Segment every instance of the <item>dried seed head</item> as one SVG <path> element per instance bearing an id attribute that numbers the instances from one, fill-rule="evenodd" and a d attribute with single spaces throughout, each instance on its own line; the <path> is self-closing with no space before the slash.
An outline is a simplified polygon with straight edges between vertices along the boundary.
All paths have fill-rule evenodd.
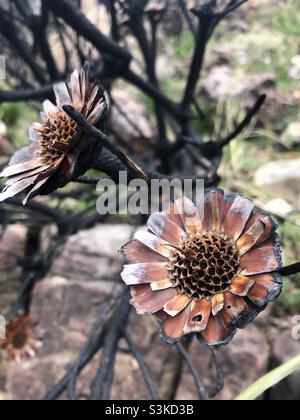
<path id="1" fill-rule="evenodd" d="M 171 260 L 170 269 L 170 275 L 173 283 L 179 293 L 182 293 L 197 301 L 203 298 L 210 299 L 215 295 L 229 290 L 232 281 L 238 273 L 240 258 L 238 251 L 234 242 L 223 235 L 209 234 L 189 236 L 180 242 L 178 250 L 174 251 L 174 255 Z"/>
<path id="2" fill-rule="evenodd" d="M 16 318 L 17 319 L 12 320 L 7 324 L 6 333 L 6 339 L 0 342 L 0 349 L 6 359 L 11 360 L 15 360 L 19 362 L 29 357 L 34 357 L 37 351 L 41 346 L 43 333 L 37 325 L 35 318 L 31 316 L 21 315 Z"/>
<path id="3" fill-rule="evenodd" d="M 67 151 L 77 131 L 77 126 L 76 122 L 71 119 L 65 112 L 59 110 L 59 112 L 48 115 L 44 120 L 42 128 L 36 129 L 41 135 L 41 146 L 40 155 L 46 163 L 54 164 L 57 160 L 61 158 Z"/>

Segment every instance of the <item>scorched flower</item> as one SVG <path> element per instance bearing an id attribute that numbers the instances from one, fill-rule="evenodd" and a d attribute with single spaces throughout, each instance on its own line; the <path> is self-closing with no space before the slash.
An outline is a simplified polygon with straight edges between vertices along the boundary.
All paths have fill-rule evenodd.
<path id="1" fill-rule="evenodd" d="M 37 351 L 42 345 L 42 333 L 34 317 L 32 316 L 21 315 L 14 319 L 8 322 L 6 329 L 6 340 L 0 340 L 0 348 L 2 351 L 5 358 L 9 360 L 16 360 L 18 363 L 27 358 L 34 357 Z"/>
<path id="2" fill-rule="evenodd" d="M 223 190 L 213 189 L 206 192 L 204 202 L 204 217 L 200 217 L 200 213 L 194 204 L 187 198 L 174 202 L 166 213 L 155 213 L 149 218 L 147 231 L 138 232 L 135 239 L 124 246 L 122 252 L 130 264 L 125 265 L 122 275 L 123 280 L 131 289 L 132 303 L 139 314 L 153 314 L 162 324 L 162 336 L 169 342 L 173 343 L 189 334 L 198 334 L 199 339 L 209 345 L 227 344 L 232 338 L 238 328 L 243 328 L 261 312 L 269 303 L 278 297 L 282 289 L 282 279 L 278 272 L 282 265 L 278 235 L 275 233 L 277 226 L 270 216 L 255 209 L 252 200 L 235 194 L 225 197 Z"/>
<path id="3" fill-rule="evenodd" d="M 12 158 L 8 166 L 0 175 L 2 177 L 8 178 L 4 189 L 0 196 L 0 202 L 25 191 L 27 193 L 24 203 L 37 194 L 48 194 L 65 185 L 71 180 L 83 154 L 91 144 L 91 138 L 80 131 L 77 125 L 63 110 L 63 105 L 71 105 L 85 117 L 87 121 L 96 126 L 103 116 L 106 108 L 106 104 L 103 87 L 97 82 L 92 82 L 87 63 L 81 71 L 75 70 L 72 75 L 69 83 L 59 83 L 54 86 L 54 91 L 56 98 L 56 106 L 48 100 L 44 102 L 43 107 L 44 111 L 41 116 L 41 123 L 36 123 L 30 128 L 29 133 L 31 144 L 17 152 Z"/>

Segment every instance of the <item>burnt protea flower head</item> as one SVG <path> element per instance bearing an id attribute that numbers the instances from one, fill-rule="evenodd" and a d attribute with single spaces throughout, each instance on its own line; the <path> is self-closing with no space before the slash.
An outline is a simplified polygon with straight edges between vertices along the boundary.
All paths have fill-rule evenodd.
<path id="1" fill-rule="evenodd" d="M 25 359 L 35 357 L 37 351 L 42 345 L 42 333 L 34 317 L 24 315 L 19 315 L 16 319 L 10 320 L 6 328 L 6 340 L 0 340 L 0 349 L 4 357 L 9 360 L 14 360 L 19 363 Z"/>
<path id="2" fill-rule="evenodd" d="M 162 324 L 162 336 L 169 342 L 173 343 L 192 333 L 198 334 L 199 340 L 211 346 L 229 343 L 238 328 L 243 328 L 261 312 L 265 309 L 268 303 L 278 297 L 282 289 L 282 278 L 277 272 L 282 265 L 280 247 L 276 230 L 277 226 L 270 216 L 255 210 L 253 202 L 249 199 L 236 194 L 224 197 L 224 192 L 218 189 L 213 189 L 206 192 L 204 202 L 204 216 L 201 220 L 197 207 L 188 199 L 179 200 L 172 204 L 168 212 L 152 214 L 148 222 L 148 231 L 139 231 L 135 239 L 124 246 L 122 252 L 130 264 L 125 266 L 122 275 L 123 281 L 131 287 L 132 303 L 139 314 L 153 314 Z"/>
<path id="3" fill-rule="evenodd" d="M 47 100 L 43 105 L 44 110 L 41 116 L 41 123 L 36 123 L 30 128 L 29 133 L 31 144 L 17 152 L 12 158 L 8 166 L 0 175 L 2 177 L 8 178 L 4 190 L 0 195 L 1 202 L 22 192 L 26 192 L 25 204 L 32 197 L 38 194 L 48 194 L 65 185 L 72 179 L 83 153 L 91 146 L 91 138 L 79 130 L 77 125 L 63 110 L 63 105 L 70 105 L 80 112 L 92 125 L 97 125 L 104 115 L 106 108 L 106 104 L 103 87 L 97 82 L 92 82 L 87 63 L 81 71 L 75 70 L 72 75 L 69 84 L 59 83 L 54 86 L 54 90 L 56 98 L 56 106 Z M 88 169 L 84 167 L 83 172 Z"/>

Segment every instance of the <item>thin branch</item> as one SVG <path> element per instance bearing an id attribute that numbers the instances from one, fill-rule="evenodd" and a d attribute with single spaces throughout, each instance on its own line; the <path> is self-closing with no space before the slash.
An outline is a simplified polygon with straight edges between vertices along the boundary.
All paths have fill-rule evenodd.
<path id="1" fill-rule="evenodd" d="M 249 126 L 252 120 L 258 112 L 259 112 L 266 100 L 267 96 L 264 94 L 259 97 L 256 102 L 252 109 L 249 111 L 243 121 L 236 127 L 234 131 L 225 138 L 221 140 L 218 141 L 218 142 L 222 149 L 226 146 L 234 139 L 248 126 Z"/>
<path id="2" fill-rule="evenodd" d="M 153 400 L 159 400 L 161 399 L 159 393 L 159 391 L 145 363 L 144 359 L 137 346 L 134 342 L 131 337 L 126 330 L 124 330 L 123 335 L 128 345 L 129 349 L 135 358 L 138 363 L 140 368 L 146 384 L 149 391 L 150 398 Z"/>
<path id="3" fill-rule="evenodd" d="M 284 267 L 279 270 L 279 272 L 281 275 L 282 276 L 289 276 L 294 275 L 300 273 L 300 262 L 297 262 L 297 263 Z"/>
<path id="4" fill-rule="evenodd" d="M 194 379 L 197 390 L 199 400 L 207 400 L 207 394 L 197 369 L 193 363 L 188 353 L 182 344 L 178 342 L 176 346 L 182 355 Z"/>
<path id="5" fill-rule="evenodd" d="M 216 385 L 209 393 L 209 398 L 213 398 L 215 397 L 223 390 L 224 386 L 224 376 L 222 368 L 220 363 L 219 363 L 217 351 L 212 346 L 211 348 L 212 356 L 214 365 L 216 370 Z"/>
<path id="6" fill-rule="evenodd" d="M 91 124 L 87 122 L 80 112 L 76 111 L 72 106 L 66 105 L 62 107 L 66 113 L 74 120 L 85 133 L 90 135 L 100 142 L 103 147 L 110 151 L 116 156 L 120 159 L 120 160 L 127 168 L 135 173 L 137 178 L 140 178 L 149 181 L 149 178 L 142 168 L 141 168 L 129 157 L 121 150 L 114 145 L 113 143 L 106 135 Z"/>

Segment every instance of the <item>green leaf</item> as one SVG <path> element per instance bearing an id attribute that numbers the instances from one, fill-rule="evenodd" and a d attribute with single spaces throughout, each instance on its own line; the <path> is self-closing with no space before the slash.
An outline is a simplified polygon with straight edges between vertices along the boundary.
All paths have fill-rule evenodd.
<path id="1" fill-rule="evenodd" d="M 255 400 L 260 396 L 267 390 L 298 370 L 300 370 L 300 354 L 298 356 L 292 359 L 261 378 L 253 384 L 246 390 L 238 396 L 235 400 Z"/>

